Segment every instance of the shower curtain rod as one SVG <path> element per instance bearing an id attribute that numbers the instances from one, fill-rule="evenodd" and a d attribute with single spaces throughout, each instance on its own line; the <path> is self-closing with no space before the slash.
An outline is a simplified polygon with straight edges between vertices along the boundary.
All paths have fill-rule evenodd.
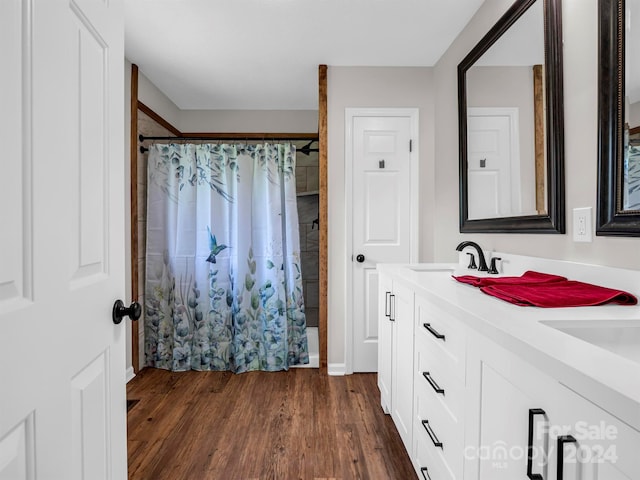
<path id="1" fill-rule="evenodd" d="M 312 152 L 319 152 L 319 149 L 315 148 L 317 149 L 308 148 L 305 146 L 303 147 L 295 149 L 297 153 L 301 153 L 307 155 L 308 155 Z M 139 149 L 141 153 L 145 153 L 149 151 L 149 148 L 140 145 Z"/>
<path id="2" fill-rule="evenodd" d="M 281 139 L 294 140 L 310 140 L 307 144 L 295 150 L 308 156 L 312 152 L 319 152 L 318 148 L 310 148 L 312 143 L 318 141 L 318 137 L 304 136 L 293 138 L 289 138 L 285 135 L 272 136 L 271 138 L 265 138 L 265 136 L 259 136 L 255 134 L 251 135 L 236 135 L 227 137 L 207 136 L 173 136 L 145 136 L 141 134 L 138 138 L 142 142 L 149 140 L 213 140 L 217 141 L 224 140 L 234 140 L 257 141 L 268 139 L 271 140 Z M 140 153 L 146 153 L 149 149 L 143 146 L 139 146 Z"/>
<path id="3" fill-rule="evenodd" d="M 196 135 L 189 135 L 189 134 L 177 136 L 145 136 L 141 134 L 138 138 L 142 142 L 149 140 L 249 140 L 253 141 L 268 140 L 308 140 L 312 142 L 318 140 L 318 134 L 290 134 L 252 133 L 250 134 L 228 134 Z"/>

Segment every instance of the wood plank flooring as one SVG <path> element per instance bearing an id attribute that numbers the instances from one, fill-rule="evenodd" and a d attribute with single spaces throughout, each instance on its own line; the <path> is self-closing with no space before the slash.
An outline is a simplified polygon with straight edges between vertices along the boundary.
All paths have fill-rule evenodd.
<path id="1" fill-rule="evenodd" d="M 327 480 L 331 479 L 404 480 L 417 478 L 390 416 L 384 415 L 380 406 L 375 374 L 357 374 L 341 377 L 320 376 L 316 369 L 292 369 L 288 372 L 254 372 L 237 375 L 226 372 L 189 372 L 175 373 L 154 369 L 144 369 L 127 386 L 128 400 L 139 400 L 128 413 L 128 436 L 129 478 L 141 480 L 251 480 Z"/>

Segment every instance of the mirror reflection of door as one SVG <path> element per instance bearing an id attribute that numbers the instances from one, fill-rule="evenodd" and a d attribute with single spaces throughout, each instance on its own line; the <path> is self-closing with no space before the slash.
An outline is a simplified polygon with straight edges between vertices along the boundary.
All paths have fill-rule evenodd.
<path id="1" fill-rule="evenodd" d="M 546 214 L 546 183 L 544 87 L 544 38 L 543 1 L 538 1 L 533 4 L 504 35 L 499 38 L 466 72 L 467 120 L 467 140 L 468 220 Z M 488 165 L 479 168 L 476 157 L 483 158 L 486 152 Z M 496 124 L 500 117 L 501 127 Z M 500 149 L 492 153 L 492 148 Z"/>
<path id="2" fill-rule="evenodd" d="M 468 135 L 468 219 L 477 219 L 512 216 L 521 212 L 520 191 L 520 161 L 518 127 L 518 108 L 469 108 L 467 117 Z"/>

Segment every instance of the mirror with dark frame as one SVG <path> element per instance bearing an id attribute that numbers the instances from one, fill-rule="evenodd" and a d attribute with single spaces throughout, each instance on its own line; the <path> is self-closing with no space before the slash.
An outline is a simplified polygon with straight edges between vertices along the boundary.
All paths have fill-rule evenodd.
<path id="1" fill-rule="evenodd" d="M 596 235 L 603 236 L 640 236 L 640 63 L 632 45 L 640 45 L 640 0 L 599 0 L 599 74 L 598 79 L 599 93 L 598 116 L 599 120 L 598 197 Z"/>
<path id="2" fill-rule="evenodd" d="M 460 233 L 565 233 L 564 196 L 564 144 L 561 0 L 517 0 L 469 53 L 458 66 L 460 202 Z"/>

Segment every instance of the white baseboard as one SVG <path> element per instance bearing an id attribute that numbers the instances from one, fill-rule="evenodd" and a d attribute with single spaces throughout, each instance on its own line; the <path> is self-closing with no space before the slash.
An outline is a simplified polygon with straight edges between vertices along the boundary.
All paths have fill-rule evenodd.
<path id="1" fill-rule="evenodd" d="M 342 376 L 346 375 L 346 365 L 343 363 L 329 363 L 327 367 L 327 371 L 328 375 L 333 376 Z"/>
<path id="2" fill-rule="evenodd" d="M 127 383 L 132 380 L 135 376 L 133 366 L 129 366 L 126 371 L 126 383 Z"/>

